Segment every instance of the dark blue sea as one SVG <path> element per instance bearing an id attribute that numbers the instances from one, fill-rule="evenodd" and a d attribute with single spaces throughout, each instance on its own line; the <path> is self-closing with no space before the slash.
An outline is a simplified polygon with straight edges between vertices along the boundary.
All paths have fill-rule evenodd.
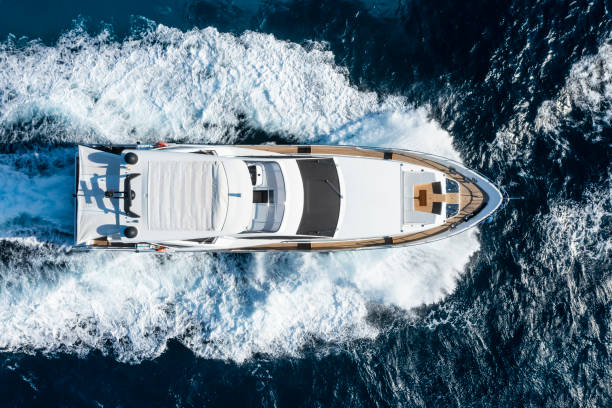
<path id="1" fill-rule="evenodd" d="M 335 1 L 159 0 L 144 1 L 0 0 L 0 407 L 611 407 L 612 399 L 612 7 L 611 1 L 428 0 Z M 70 253 L 75 144 L 82 143 L 131 143 L 135 142 L 356 144 L 421 150 L 461 160 L 502 186 L 514 200 L 479 228 L 440 242 L 413 247 L 327 254 L 291 253 L 165 255 Z"/>

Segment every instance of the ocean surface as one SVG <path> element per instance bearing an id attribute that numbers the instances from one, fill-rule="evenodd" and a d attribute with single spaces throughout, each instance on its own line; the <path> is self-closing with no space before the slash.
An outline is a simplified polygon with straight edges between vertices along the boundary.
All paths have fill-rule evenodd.
<path id="1" fill-rule="evenodd" d="M 174 0 L 85 2 L 72 0 L 0 0 L 0 406 L 171 407 L 233 406 L 298 407 L 608 407 L 612 405 L 612 7 L 610 1 L 418 1 L 192 1 Z M 201 143 L 316 143 L 385 146 L 426 151 L 457 159 L 502 185 L 514 199 L 488 223 L 445 241 L 413 247 L 327 254 L 289 253 L 171 255 L 70 253 L 75 143 L 124 143 L 170 141 Z"/>

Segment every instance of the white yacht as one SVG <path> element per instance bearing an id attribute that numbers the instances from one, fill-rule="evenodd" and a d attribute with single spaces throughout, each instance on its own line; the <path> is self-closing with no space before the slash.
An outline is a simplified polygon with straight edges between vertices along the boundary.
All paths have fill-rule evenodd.
<path id="1" fill-rule="evenodd" d="M 456 162 L 434 155 L 411 151 L 344 146 L 246 145 L 194 145 L 158 143 L 154 145 L 99 145 L 79 146 L 77 155 L 75 195 L 75 250 L 117 250 L 141 252 L 160 251 L 328 251 L 400 246 L 429 242 L 455 235 L 482 222 L 501 206 L 504 198 L 499 189 L 486 178 Z"/>

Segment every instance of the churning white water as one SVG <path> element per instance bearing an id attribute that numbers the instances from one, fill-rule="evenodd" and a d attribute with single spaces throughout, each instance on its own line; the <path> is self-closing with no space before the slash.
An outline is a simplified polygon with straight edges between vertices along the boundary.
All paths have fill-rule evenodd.
<path id="1" fill-rule="evenodd" d="M 257 352 L 295 356 L 310 338 L 339 342 L 378 334 L 367 320 L 368 306 L 371 302 L 409 308 L 441 300 L 451 290 L 469 258 L 479 247 L 475 231 L 431 244 L 414 247 L 328 254 L 276 253 L 249 255 L 180 254 L 174 255 L 67 253 L 60 246 L 43 244 L 44 236 L 34 230 L 46 222 L 68 235 L 71 231 L 72 168 L 60 165 L 56 171 L 23 171 L 12 154 L 3 154 L 0 169 L 7 177 L 0 184 L 0 237 L 24 259 L 9 259 L 0 265 L 0 350 L 87 352 L 97 348 L 123 361 L 136 361 L 161 355 L 168 339 L 177 339 L 201 356 L 243 361 Z M 211 28 L 186 32 L 159 26 L 141 37 L 116 43 L 105 32 L 94 38 L 78 28 L 64 35 L 53 48 L 35 43 L 20 49 L 9 43 L 0 46 L 0 142 L 6 145 L 37 134 L 37 142 L 120 142 L 174 140 L 202 143 L 235 142 L 239 123 L 307 142 L 386 146 L 426 151 L 457 159 L 450 136 L 427 117 L 427 108 L 408 107 L 401 97 L 359 91 L 349 83 L 345 69 L 334 64 L 333 55 L 318 43 L 309 49 L 262 34 L 248 32 L 238 37 Z M 68 148 L 62 155 L 74 154 Z"/>

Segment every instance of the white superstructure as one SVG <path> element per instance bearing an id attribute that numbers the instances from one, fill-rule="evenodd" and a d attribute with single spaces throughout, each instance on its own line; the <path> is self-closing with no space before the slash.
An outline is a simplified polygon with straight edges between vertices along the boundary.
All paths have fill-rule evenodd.
<path id="1" fill-rule="evenodd" d="M 143 251 L 176 251 L 337 250 L 413 244 L 440 239 L 471 227 L 490 215 L 504 201 L 501 192 L 483 177 L 457 163 L 422 153 L 337 146 L 256 146 L 168 145 L 161 144 L 152 146 L 79 146 L 76 180 L 75 249 L 113 249 Z"/>

